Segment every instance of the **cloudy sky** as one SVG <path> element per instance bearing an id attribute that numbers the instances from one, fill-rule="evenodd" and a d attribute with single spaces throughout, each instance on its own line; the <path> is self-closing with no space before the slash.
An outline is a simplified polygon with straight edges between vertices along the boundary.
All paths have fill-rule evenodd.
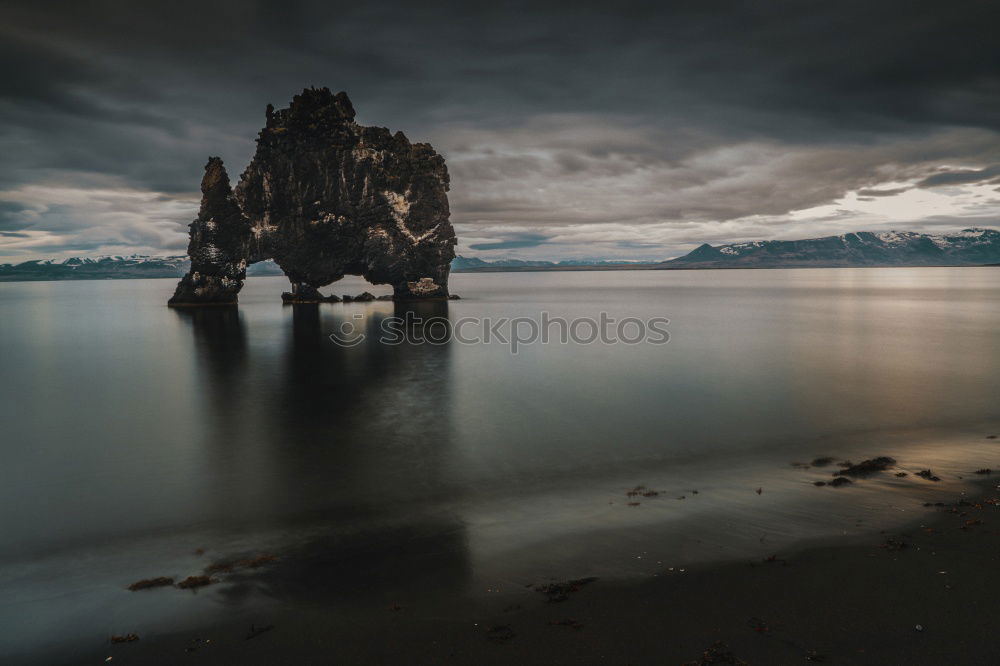
<path id="1" fill-rule="evenodd" d="M 301 87 L 316 85 L 349 92 L 361 123 L 401 129 L 413 140 L 429 141 L 445 156 L 452 175 L 451 203 L 462 255 L 494 257 L 663 259 L 700 245 L 761 238 L 802 238 L 860 230 L 946 231 L 975 225 L 1000 227 L 1000 5 L 994 0 L 820 2 L 801 0 L 564 3 L 378 2 L 219 0 L 32 2 L 4 0 L 0 19 L 0 262 L 55 256 L 137 253 L 184 253 L 187 223 L 197 214 L 199 180 L 208 155 L 221 155 L 234 176 L 248 163 L 267 102 L 282 108 Z"/>

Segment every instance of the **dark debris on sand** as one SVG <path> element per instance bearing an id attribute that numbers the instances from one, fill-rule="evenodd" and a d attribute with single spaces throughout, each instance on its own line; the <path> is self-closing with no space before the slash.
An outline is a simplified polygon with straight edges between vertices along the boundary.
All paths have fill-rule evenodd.
<path id="1" fill-rule="evenodd" d="M 213 584 L 215 581 L 209 576 L 204 575 L 200 576 L 190 576 L 181 581 L 176 584 L 176 587 L 182 589 L 195 589 Z"/>
<path id="2" fill-rule="evenodd" d="M 278 560 L 276 556 L 268 554 L 262 554 L 257 556 L 233 561 L 224 561 L 214 563 L 205 568 L 205 574 L 222 573 L 231 573 L 240 569 L 255 569 Z"/>
<path id="3" fill-rule="evenodd" d="M 909 547 L 908 543 L 893 538 L 889 538 L 879 546 L 887 551 L 896 552 L 901 551 Z"/>
<path id="4" fill-rule="evenodd" d="M 844 475 L 856 477 L 860 477 L 869 476 L 886 470 L 896 464 L 895 459 L 885 456 L 880 456 L 875 458 L 862 461 L 861 463 L 854 464 L 849 461 L 843 462 L 843 469 L 833 475 L 837 476 Z"/>
<path id="5" fill-rule="evenodd" d="M 486 630 L 487 638 L 492 641 L 497 642 L 504 642 L 510 640 L 516 635 L 511 626 L 509 625 L 496 625 Z"/>
<path id="6" fill-rule="evenodd" d="M 547 601 L 551 603 L 566 601 L 569 597 L 569 595 L 578 591 L 584 586 L 596 581 L 597 577 L 588 577 L 572 580 L 535 586 L 534 590 L 547 596 Z"/>
<path id="7" fill-rule="evenodd" d="M 250 627 L 248 632 L 244 639 L 245 640 L 249 640 L 257 637 L 264 633 L 265 633 L 274 629 L 274 625 L 267 625 L 262 627 L 258 627 L 253 624 Z"/>
<path id="8" fill-rule="evenodd" d="M 158 577 L 154 578 L 140 580 L 129 585 L 127 589 L 134 591 L 158 587 L 171 586 L 174 584 L 174 579 L 169 577 Z"/>
<path id="9" fill-rule="evenodd" d="M 934 475 L 931 470 L 927 469 L 916 473 L 916 476 L 935 482 L 939 482 L 941 480 L 938 476 Z"/>
<path id="10" fill-rule="evenodd" d="M 705 650 L 699 659 L 685 663 L 683 666 L 705 666 L 717 664 L 727 664 L 733 666 L 750 666 L 747 662 L 735 656 L 724 642 L 717 642 Z"/>
<path id="11" fill-rule="evenodd" d="M 566 619 L 549 621 L 548 624 L 552 626 L 563 626 L 571 628 L 578 630 L 583 628 L 583 624 L 576 620 L 571 618 Z"/>

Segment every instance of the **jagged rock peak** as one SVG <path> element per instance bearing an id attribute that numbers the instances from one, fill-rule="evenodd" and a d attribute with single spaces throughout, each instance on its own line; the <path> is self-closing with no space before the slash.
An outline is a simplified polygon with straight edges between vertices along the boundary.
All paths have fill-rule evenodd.
<path id="1" fill-rule="evenodd" d="M 294 97 L 289 107 L 278 111 L 268 104 L 265 126 L 258 135 L 256 154 L 233 190 L 221 160 L 210 157 L 202 183 L 203 199 L 199 216 L 191 226 L 192 271 L 180 284 L 171 305 L 226 301 L 216 288 L 209 294 L 194 276 L 225 276 L 230 302 L 235 303 L 248 264 L 273 258 L 292 282 L 291 296 L 302 294 L 317 299 L 318 289 L 349 274 L 361 275 L 374 284 L 392 284 L 395 299 L 446 299 L 448 276 L 456 242 L 447 199 L 449 177 L 443 158 L 427 143 L 412 144 L 401 131 L 393 135 L 385 128 L 359 126 L 354 120 L 356 111 L 346 93 L 333 94 L 328 88 L 309 88 Z"/>

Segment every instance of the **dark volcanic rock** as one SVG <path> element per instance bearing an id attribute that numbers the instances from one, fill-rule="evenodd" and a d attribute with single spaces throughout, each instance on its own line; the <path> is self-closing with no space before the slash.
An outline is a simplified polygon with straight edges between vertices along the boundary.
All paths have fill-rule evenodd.
<path id="1" fill-rule="evenodd" d="M 191 270 L 183 277 L 170 301 L 169 305 L 198 304 L 235 304 L 246 275 L 251 234 L 248 221 L 242 213 L 231 188 L 229 178 L 220 158 L 211 157 L 206 166 L 201 186 L 203 196 L 198 217 L 190 226 L 190 238 L 188 252 L 191 259 Z"/>
<path id="2" fill-rule="evenodd" d="M 281 297 L 284 303 L 296 304 L 331 302 L 333 303 L 340 302 L 341 299 L 335 295 L 324 296 L 315 288 L 308 285 L 298 285 L 297 291 L 282 293 Z"/>
<path id="3" fill-rule="evenodd" d="M 392 284 L 395 300 L 448 299 L 448 276 L 456 242 L 447 199 L 449 176 L 443 159 L 427 143 L 412 143 L 400 132 L 357 125 L 352 104 L 344 92 L 335 95 L 325 88 L 305 90 L 294 98 L 288 110 L 268 110 L 266 127 L 258 135 L 256 154 L 233 191 L 220 159 L 210 158 L 202 185 L 203 198 L 200 214 L 191 227 L 191 272 L 182 279 L 170 305 L 235 303 L 249 264 L 272 258 L 292 282 L 288 302 L 317 302 L 324 299 L 317 290 L 349 274 L 362 276 L 373 284 Z"/>

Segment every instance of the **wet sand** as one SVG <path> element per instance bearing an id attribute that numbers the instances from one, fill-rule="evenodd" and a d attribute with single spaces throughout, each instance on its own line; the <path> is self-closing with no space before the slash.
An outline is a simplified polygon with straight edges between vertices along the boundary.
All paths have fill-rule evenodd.
<path id="1" fill-rule="evenodd" d="M 138 642 L 86 648 L 73 663 L 99 663 L 111 655 L 113 664 L 313 664 L 317 663 L 494 664 L 638 664 L 737 663 L 741 661 L 701 661 L 706 650 L 721 641 L 727 647 L 716 650 L 751 664 L 843 663 L 848 664 L 993 664 L 1000 651 L 1000 603 L 998 597 L 1000 542 L 996 477 L 984 477 L 966 494 L 957 494 L 942 506 L 925 507 L 914 524 L 873 536 L 827 540 L 762 559 L 664 568 L 646 580 L 600 581 L 579 585 L 560 602 L 528 585 L 507 583 L 498 593 L 470 597 L 409 600 L 374 599 L 348 614 L 331 612 L 321 607 L 283 609 L 232 618 L 223 624 L 178 634 L 142 636 Z"/>

